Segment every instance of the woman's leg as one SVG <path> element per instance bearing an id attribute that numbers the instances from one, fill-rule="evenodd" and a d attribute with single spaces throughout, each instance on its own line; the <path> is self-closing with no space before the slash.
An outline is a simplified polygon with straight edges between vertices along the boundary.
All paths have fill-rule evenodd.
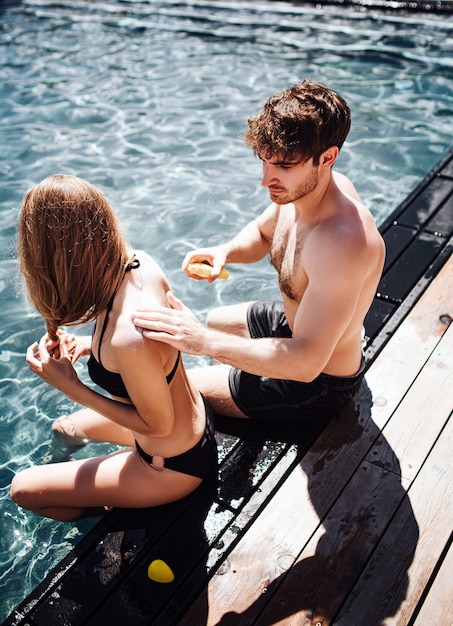
<path id="1" fill-rule="evenodd" d="M 142 508 L 160 505 L 185 497 L 200 485 L 201 479 L 167 469 L 157 471 L 145 463 L 135 450 L 128 449 L 104 456 L 88 459 L 30 467 L 20 472 L 14 477 L 11 487 L 11 498 L 21 507 L 60 521 L 68 521 L 89 515 L 98 515 L 101 507 Z"/>
<path id="2" fill-rule="evenodd" d="M 78 446 L 83 445 L 89 442 L 106 442 L 118 445 L 134 446 L 134 438 L 130 430 L 116 424 L 107 418 L 96 412 L 90 409 L 84 408 L 69 415 L 58 418 L 53 422 L 52 427 L 53 432 L 57 440 L 63 444 L 69 446 Z"/>

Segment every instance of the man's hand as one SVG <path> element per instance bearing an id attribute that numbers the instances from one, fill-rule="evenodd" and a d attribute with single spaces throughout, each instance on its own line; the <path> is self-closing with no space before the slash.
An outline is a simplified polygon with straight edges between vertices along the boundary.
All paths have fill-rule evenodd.
<path id="1" fill-rule="evenodd" d="M 197 280 L 207 280 L 210 284 L 219 277 L 226 264 L 227 258 L 227 251 L 221 246 L 213 246 L 215 247 L 203 248 L 187 253 L 182 264 L 182 270 L 191 278 Z M 211 266 L 212 270 L 208 277 L 203 277 L 196 273 L 190 271 L 189 265 L 196 264 L 199 263 L 205 263 Z"/>
<path id="2" fill-rule="evenodd" d="M 206 338 L 209 331 L 206 327 L 202 325 L 188 307 L 186 307 L 170 290 L 167 294 L 167 299 L 171 307 L 138 308 L 132 316 L 133 325 L 141 328 L 144 337 L 166 343 L 188 354 L 197 355 L 205 355 Z"/>

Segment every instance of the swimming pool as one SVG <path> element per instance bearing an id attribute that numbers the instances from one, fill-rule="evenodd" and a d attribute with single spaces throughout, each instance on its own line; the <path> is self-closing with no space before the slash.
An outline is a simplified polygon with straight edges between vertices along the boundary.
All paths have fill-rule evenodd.
<path id="1" fill-rule="evenodd" d="M 9 482 L 17 469 L 42 461 L 48 451 L 51 420 L 71 410 L 71 404 L 30 374 L 24 362 L 25 347 L 43 333 L 43 326 L 19 292 L 14 246 L 17 212 L 26 188 L 51 173 L 62 171 L 84 176 L 103 190 L 117 208 L 132 243 L 151 252 L 163 266 L 177 294 L 200 315 L 215 304 L 276 295 L 272 270 L 265 260 L 255 270 L 232 267 L 230 280 L 211 286 L 188 281 L 178 268 L 187 249 L 229 237 L 267 205 L 268 195 L 260 186 L 260 165 L 240 139 L 248 116 L 256 113 L 269 95 L 309 75 L 339 90 L 351 106 L 354 124 L 338 163 L 338 170 L 348 173 L 379 223 L 389 214 L 451 146 L 453 129 L 453 26 L 444 16 L 387 14 L 349 9 L 304 7 L 278 2 L 79 1 L 75 2 L 30 0 L 0 4 L 0 61 L 2 84 L 0 95 L 0 271 L 1 323 L 0 374 L 1 388 L 0 451 L 0 620 L 11 611 L 94 522 L 64 524 L 43 520 L 19 510 L 9 499 Z M 188 366 L 198 360 L 187 357 Z"/>

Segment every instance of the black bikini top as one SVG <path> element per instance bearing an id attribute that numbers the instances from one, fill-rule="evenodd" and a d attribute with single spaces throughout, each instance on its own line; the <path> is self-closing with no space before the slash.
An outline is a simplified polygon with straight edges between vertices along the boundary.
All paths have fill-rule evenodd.
<path id="1" fill-rule="evenodd" d="M 116 293 L 116 289 L 107 307 L 103 325 L 100 335 L 98 347 L 98 357 L 97 361 L 91 351 L 87 365 L 89 374 L 92 381 L 100 387 L 112 395 L 123 398 L 129 398 L 129 394 L 121 376 L 119 373 L 109 371 L 102 365 L 100 353 L 102 340 L 107 326 L 109 314 L 111 310 Z M 177 370 L 180 359 L 180 353 L 179 350 L 175 364 L 166 378 L 168 385 L 171 382 Z M 134 261 L 126 267 L 126 272 L 139 267 L 140 263 L 138 259 L 134 259 Z"/>

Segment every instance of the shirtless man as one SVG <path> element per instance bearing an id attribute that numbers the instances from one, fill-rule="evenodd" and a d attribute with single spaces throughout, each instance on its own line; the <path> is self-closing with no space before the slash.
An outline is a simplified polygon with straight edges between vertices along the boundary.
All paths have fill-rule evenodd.
<path id="1" fill-rule="evenodd" d="M 384 243 L 370 213 L 363 205 L 352 183 L 332 168 L 350 128 L 350 111 L 345 101 L 335 92 L 318 83 L 305 81 L 269 99 L 258 116 L 249 120 L 244 139 L 263 163 L 262 185 L 268 188 L 272 203 L 259 217 L 248 224 L 232 239 L 221 245 L 200 249 L 186 255 L 182 267 L 191 278 L 198 278 L 187 269 L 191 263 L 206 262 L 213 267 L 209 282 L 216 280 L 227 263 L 254 263 L 268 254 L 277 272 L 282 301 L 246 303 L 218 308 L 209 312 L 206 327 L 170 292 L 167 296 L 172 308 L 138 309 L 133 317 L 134 324 L 144 329 L 144 335 L 195 355 L 209 355 L 222 364 L 189 370 L 190 376 L 217 414 L 239 417 L 285 419 L 326 418 L 339 411 L 357 392 L 363 375 L 362 330 L 365 316 L 372 302 L 382 271 L 385 254 Z"/>

